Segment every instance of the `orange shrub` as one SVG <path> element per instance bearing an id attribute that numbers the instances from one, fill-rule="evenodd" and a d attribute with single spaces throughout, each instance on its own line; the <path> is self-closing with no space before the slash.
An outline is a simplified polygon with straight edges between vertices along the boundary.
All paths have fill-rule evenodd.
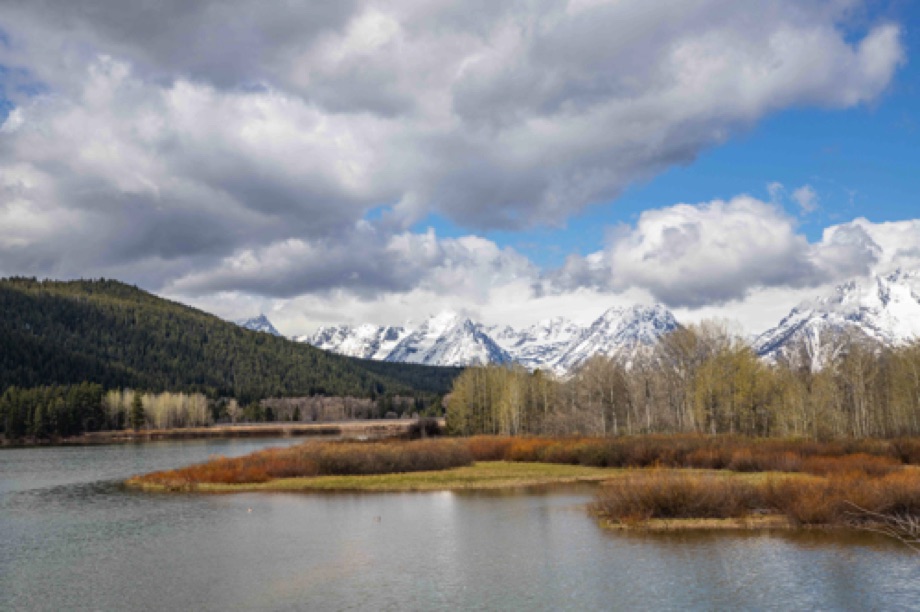
<path id="1" fill-rule="evenodd" d="M 804 472 L 819 475 L 825 475 L 855 472 L 873 476 L 882 476 L 899 469 L 901 465 L 899 461 L 891 457 L 874 456 L 863 453 L 839 456 L 815 456 L 804 459 L 801 468 Z"/>
<path id="2" fill-rule="evenodd" d="M 512 438 L 508 437 L 488 436 L 475 436 L 466 439 L 467 447 L 476 461 L 499 461 L 508 459 L 508 453 L 512 443 Z"/>
<path id="3" fill-rule="evenodd" d="M 541 461 L 546 450 L 549 446 L 553 445 L 553 441 L 547 439 L 533 438 L 513 438 L 509 449 L 506 456 L 509 461 L 534 462 Z"/>
<path id="4" fill-rule="evenodd" d="M 669 471 L 653 470 L 637 472 L 603 485 L 595 503 L 595 510 L 609 519 L 627 522 L 656 518 L 732 518 L 744 516 L 762 504 L 760 493 L 757 486 L 746 482 L 720 476 L 693 474 Z"/>
<path id="5" fill-rule="evenodd" d="M 141 477 L 141 481 L 160 485 L 173 489 L 187 489 L 201 483 L 225 484 L 258 483 L 277 478 L 343 474 L 371 474 L 444 469 L 472 464 L 473 457 L 466 445 L 455 440 L 424 440 L 398 443 L 339 442 L 310 442 L 283 449 L 267 449 L 242 457 L 230 459 L 216 457 L 205 463 L 180 469 L 153 473 Z"/>

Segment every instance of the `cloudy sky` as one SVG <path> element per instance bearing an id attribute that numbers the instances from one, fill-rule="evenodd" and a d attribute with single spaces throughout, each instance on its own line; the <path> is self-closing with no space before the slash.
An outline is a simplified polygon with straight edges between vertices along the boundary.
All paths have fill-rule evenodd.
<path id="1" fill-rule="evenodd" d="M 613 304 L 661 301 L 687 321 L 714 316 L 736 319 L 752 334 L 773 324 L 795 303 L 849 278 L 920 265 L 920 68 L 920 11 L 914 2 L 837 0 L 552 0 L 527 2 L 310 0 L 273 3 L 242 1 L 0 0 L 0 276 L 114 277 L 233 319 L 265 311 L 284 334 L 305 333 L 324 323 L 399 323 L 451 307 L 490 323 L 526 324 L 555 314 L 588 321 Z"/>

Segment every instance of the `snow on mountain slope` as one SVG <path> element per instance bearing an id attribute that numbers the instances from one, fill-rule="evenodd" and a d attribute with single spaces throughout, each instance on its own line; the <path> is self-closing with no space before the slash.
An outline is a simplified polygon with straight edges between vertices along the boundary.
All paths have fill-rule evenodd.
<path id="1" fill-rule="evenodd" d="M 580 334 L 575 337 L 551 363 L 553 369 L 560 373 L 571 372 L 593 355 L 618 356 L 629 356 L 630 352 L 646 347 L 653 346 L 664 335 L 679 327 L 678 323 L 671 312 L 661 304 L 650 306 L 615 307 L 608 310 Z"/>
<path id="2" fill-rule="evenodd" d="M 920 272 L 897 272 L 887 276 L 875 276 L 867 280 L 851 281 L 836 288 L 832 294 L 804 302 L 795 308 L 775 327 L 761 334 L 754 342 L 754 348 L 761 356 L 772 360 L 788 355 L 799 346 L 804 348 L 812 368 L 819 368 L 843 348 L 846 335 L 867 339 L 888 346 L 898 346 L 920 337 Z"/>
<path id="3" fill-rule="evenodd" d="M 480 365 L 492 363 L 507 363 L 512 361 L 512 357 L 484 332 L 481 326 L 452 312 L 445 312 L 428 319 L 416 330 L 406 335 L 385 359 L 389 361 L 415 363 L 430 365 L 446 365 L 457 366 Z"/>
<path id="4" fill-rule="evenodd" d="M 369 324 L 365 324 L 354 327 L 346 325 L 321 327 L 313 335 L 294 337 L 295 341 L 308 343 L 322 349 L 349 356 L 369 359 L 384 360 L 408 333 L 403 327 L 383 326 L 377 326 Z"/>
<path id="5" fill-rule="evenodd" d="M 463 366 L 496 363 L 517 363 L 529 369 L 544 368 L 563 374 L 568 373 L 595 354 L 629 356 L 631 351 L 654 344 L 661 336 L 679 326 L 673 315 L 661 305 L 612 308 L 586 328 L 560 316 L 546 320 L 519 331 L 509 326 L 484 326 L 452 312 L 444 312 L 428 319 L 415 329 L 367 325 L 322 327 L 315 334 L 293 338 L 327 350 L 362 358 L 433 365 Z"/>
<path id="6" fill-rule="evenodd" d="M 236 324 L 246 329 L 254 331 L 266 333 L 280 337 L 281 335 L 264 314 L 261 314 L 256 317 L 250 318 L 245 320 L 237 321 Z"/>
<path id="7" fill-rule="evenodd" d="M 563 317 L 556 317 L 542 321 L 518 332 L 509 326 L 485 328 L 487 332 L 498 344 L 510 354 L 514 361 L 530 369 L 546 367 L 554 361 L 564 352 L 565 348 L 584 333 L 585 329 Z"/>

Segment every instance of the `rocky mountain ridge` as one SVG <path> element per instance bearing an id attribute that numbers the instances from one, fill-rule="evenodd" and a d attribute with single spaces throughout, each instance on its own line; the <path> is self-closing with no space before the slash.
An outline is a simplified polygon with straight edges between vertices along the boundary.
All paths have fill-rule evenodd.
<path id="1" fill-rule="evenodd" d="M 331 351 L 362 358 L 433 365 L 465 366 L 491 364 L 518 363 L 530 369 L 548 369 L 561 374 L 574 370 L 592 355 L 599 354 L 613 356 L 654 344 L 661 336 L 678 327 L 677 321 L 667 309 L 660 305 L 611 308 L 589 326 L 581 326 L 563 317 L 555 317 L 520 330 L 507 326 L 487 326 L 452 312 L 443 312 L 429 318 L 416 328 L 376 326 L 371 325 L 322 327 L 313 334 L 294 338 Z"/>
<path id="2" fill-rule="evenodd" d="M 554 317 L 521 329 L 505 325 L 487 326 L 453 312 L 442 312 L 427 319 L 417 326 L 337 325 L 322 327 L 312 334 L 292 338 L 323 349 L 350 356 L 381 361 L 456 366 L 515 363 L 530 369 L 546 369 L 562 375 L 572 372 L 593 355 L 617 356 L 629 360 L 635 352 L 654 345 L 660 338 L 680 325 L 670 311 L 661 304 L 610 308 L 588 326 L 580 325 L 564 317 Z M 776 325 L 754 338 L 751 345 L 765 360 L 791 359 L 806 360 L 809 367 L 819 369 L 854 340 L 895 348 L 920 337 L 920 272 L 898 272 L 858 279 L 839 285 L 831 293 L 802 302 Z M 244 323 L 247 328 L 279 334 L 263 314 Z"/>
<path id="3" fill-rule="evenodd" d="M 799 303 L 777 326 L 764 332 L 754 340 L 753 345 L 758 354 L 771 361 L 783 358 L 805 358 L 812 369 L 820 368 L 854 340 L 896 347 L 920 338 L 920 272 L 908 272 L 899 270 L 889 275 L 878 275 L 841 284 L 832 293 Z"/>

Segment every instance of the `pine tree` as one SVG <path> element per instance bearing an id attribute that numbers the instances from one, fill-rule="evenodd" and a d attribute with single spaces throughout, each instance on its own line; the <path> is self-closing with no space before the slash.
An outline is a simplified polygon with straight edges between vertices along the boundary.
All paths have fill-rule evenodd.
<path id="1" fill-rule="evenodd" d="M 145 422 L 145 414 L 140 392 L 135 392 L 131 407 L 130 418 L 130 423 L 134 431 L 138 431 Z"/>

